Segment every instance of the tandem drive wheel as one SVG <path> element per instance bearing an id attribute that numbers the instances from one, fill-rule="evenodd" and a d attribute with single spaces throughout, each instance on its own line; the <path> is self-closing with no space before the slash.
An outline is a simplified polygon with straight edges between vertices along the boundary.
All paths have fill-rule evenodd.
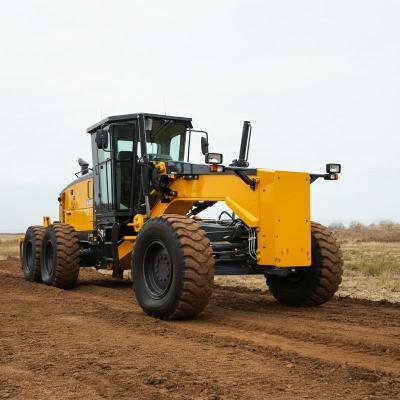
<path id="1" fill-rule="evenodd" d="M 46 228 L 43 226 L 30 226 L 27 230 L 24 239 L 21 250 L 21 266 L 25 279 L 29 281 L 36 282 L 40 282 L 42 281 L 40 265 L 40 256 L 42 244 L 44 233 Z"/>
<path id="2" fill-rule="evenodd" d="M 164 215 L 148 220 L 140 232 L 135 243 L 132 261 L 132 272 L 134 292 L 139 303 L 145 312 L 149 315 L 163 319 L 185 319 L 193 317 L 202 311 L 208 303 L 212 292 L 214 273 L 214 260 L 209 240 L 201 226 L 195 220 L 179 215 Z"/>
<path id="3" fill-rule="evenodd" d="M 80 249 L 77 234 L 73 227 L 67 224 L 51 224 L 46 230 L 44 235 L 41 252 L 41 273 L 43 282 L 48 285 L 66 289 L 72 288 L 75 284 L 78 278 L 80 266 Z"/>
<path id="4" fill-rule="evenodd" d="M 310 267 L 298 267 L 285 278 L 274 276 L 267 276 L 267 284 L 271 293 L 280 303 L 293 306 L 315 306 L 320 305 L 326 302 L 335 294 L 341 282 L 343 262 L 342 258 L 342 254 L 338 245 L 331 232 L 324 226 L 312 221 L 311 228 L 312 264 Z"/>

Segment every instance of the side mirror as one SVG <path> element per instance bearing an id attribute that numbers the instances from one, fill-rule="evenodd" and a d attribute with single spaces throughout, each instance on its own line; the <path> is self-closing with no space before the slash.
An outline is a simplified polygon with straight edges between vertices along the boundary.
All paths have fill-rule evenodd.
<path id="1" fill-rule="evenodd" d="M 206 137 L 202 136 L 201 139 L 201 150 L 203 155 L 206 155 L 209 151 L 209 145 L 207 140 Z"/>
<path id="2" fill-rule="evenodd" d="M 80 159 L 79 157 L 78 162 L 81 168 L 81 174 L 84 175 L 88 173 L 89 171 L 89 163 L 84 160 L 81 157 Z"/>
<path id="3" fill-rule="evenodd" d="M 108 130 L 104 129 L 100 129 L 96 132 L 96 136 L 95 141 L 98 149 L 103 149 L 103 150 L 108 148 L 109 141 L 108 134 Z"/>

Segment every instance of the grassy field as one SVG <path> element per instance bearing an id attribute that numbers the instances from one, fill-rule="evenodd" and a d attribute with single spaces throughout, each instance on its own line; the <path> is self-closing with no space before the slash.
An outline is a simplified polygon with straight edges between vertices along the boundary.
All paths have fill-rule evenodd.
<path id="1" fill-rule="evenodd" d="M 344 273 L 343 282 L 340 288 L 339 295 L 360 298 L 365 298 L 373 300 L 386 300 L 400 302 L 400 229 L 391 227 L 379 227 L 375 228 L 351 229 L 335 231 L 335 235 L 339 242 L 343 253 L 344 263 Z"/>
<path id="2" fill-rule="evenodd" d="M 3 260 L 8 258 L 9 257 L 19 257 L 19 249 L 17 240 L 19 236 L 20 235 L 8 234 L 0 234 L 0 260 Z"/>
<path id="3" fill-rule="evenodd" d="M 344 259 L 344 274 L 343 281 L 338 296 L 347 296 L 377 300 L 400 301 L 400 229 L 384 229 L 380 229 L 342 230 L 335 231 L 335 235 L 340 243 Z M 265 280 L 263 276 L 251 276 L 241 277 L 233 276 L 231 277 L 216 277 L 216 283 L 224 285 L 241 286 L 245 285 L 251 287 L 261 289 L 265 289 Z M 17 239 L 19 235 L 6 235 L 0 234 L 0 260 L 9 257 L 19 257 L 19 252 Z"/>
<path id="4" fill-rule="evenodd" d="M 355 241 L 342 243 L 341 245 L 346 269 L 353 271 L 360 272 L 368 276 L 378 276 L 387 273 L 400 273 L 400 242 L 392 243 L 364 242 L 356 242 Z"/>

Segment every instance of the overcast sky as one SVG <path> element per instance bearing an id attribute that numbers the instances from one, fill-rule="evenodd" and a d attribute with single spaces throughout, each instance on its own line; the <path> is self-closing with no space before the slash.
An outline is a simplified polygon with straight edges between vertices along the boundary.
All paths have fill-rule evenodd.
<path id="1" fill-rule="evenodd" d="M 2 2 L 0 33 L 0 116 L 1 128 L 0 169 L 1 173 L 0 230 L 24 230 L 27 226 L 41 222 L 42 215 L 58 216 L 58 192 L 71 180 L 78 169 L 77 158 L 82 157 L 91 161 L 90 140 L 85 128 L 109 115 L 139 112 L 163 113 L 193 117 L 195 128 L 207 130 L 210 134 L 211 150 L 224 153 L 226 162 L 237 157 L 243 120 L 250 120 L 254 126 L 250 159 L 252 166 L 274 169 L 324 172 L 325 162 L 342 162 L 343 173 L 339 182 L 318 181 L 312 185 L 312 219 L 323 222 L 360 220 L 367 223 L 382 219 L 400 220 L 399 138 L 400 74 L 400 1 L 384 1 L 248 1 L 70 1 L 40 1 Z"/>

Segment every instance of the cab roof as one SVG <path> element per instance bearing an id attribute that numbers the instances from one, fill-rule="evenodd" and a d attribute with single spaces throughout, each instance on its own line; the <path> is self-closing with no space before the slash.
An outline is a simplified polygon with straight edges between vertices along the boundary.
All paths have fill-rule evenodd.
<path id="1" fill-rule="evenodd" d="M 114 122 L 127 122 L 136 120 L 142 116 L 147 117 L 158 119 L 163 119 L 176 120 L 177 122 L 182 121 L 189 123 L 190 129 L 192 126 L 191 121 L 193 120 L 190 118 L 156 114 L 144 113 L 137 113 L 135 114 L 127 114 L 114 116 L 110 116 L 87 128 L 87 133 L 93 133 L 99 128 L 104 125 Z"/>

